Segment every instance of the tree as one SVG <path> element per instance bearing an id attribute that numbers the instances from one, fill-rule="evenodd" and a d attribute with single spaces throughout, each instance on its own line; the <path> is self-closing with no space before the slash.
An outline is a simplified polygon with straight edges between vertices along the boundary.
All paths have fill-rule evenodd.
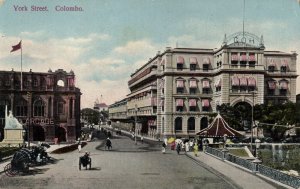
<path id="1" fill-rule="evenodd" d="M 100 117 L 99 111 L 89 108 L 85 108 L 81 110 L 81 114 L 82 118 L 83 119 L 89 123 L 90 124 L 95 124 L 97 125 L 99 123 Z"/>

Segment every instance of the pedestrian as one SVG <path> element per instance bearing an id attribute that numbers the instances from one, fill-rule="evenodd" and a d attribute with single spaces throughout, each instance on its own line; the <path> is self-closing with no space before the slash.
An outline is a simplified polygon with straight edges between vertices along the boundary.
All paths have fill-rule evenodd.
<path id="1" fill-rule="evenodd" d="M 109 150 L 113 147 L 112 146 L 111 142 L 109 138 L 108 137 L 106 141 L 106 145 L 105 150 L 107 146 L 108 150 Z"/>
<path id="2" fill-rule="evenodd" d="M 80 140 L 78 143 L 78 151 L 80 154 L 82 146 L 81 141 Z"/>
<path id="3" fill-rule="evenodd" d="M 194 143 L 193 140 L 190 140 L 189 144 L 190 146 L 190 151 L 194 150 L 193 149 L 193 147 Z"/>
<path id="4" fill-rule="evenodd" d="M 166 143 L 164 141 L 162 144 L 162 153 L 164 154 L 166 151 Z"/>
<path id="5" fill-rule="evenodd" d="M 142 135 L 141 137 L 141 142 L 143 145 L 143 139 L 144 139 Z"/>
<path id="6" fill-rule="evenodd" d="M 185 145 L 185 153 L 189 152 L 189 142 L 186 142 Z"/>
<path id="7" fill-rule="evenodd" d="M 180 153 L 181 147 L 180 143 L 177 143 L 176 149 L 178 156 Z"/>
<path id="8" fill-rule="evenodd" d="M 196 142 L 194 145 L 194 154 L 197 158 L 198 154 L 198 144 Z"/>

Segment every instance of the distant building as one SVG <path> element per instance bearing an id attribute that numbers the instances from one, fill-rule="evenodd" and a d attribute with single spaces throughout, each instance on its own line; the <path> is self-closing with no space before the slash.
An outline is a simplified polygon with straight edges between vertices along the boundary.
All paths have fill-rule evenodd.
<path id="1" fill-rule="evenodd" d="M 75 76 L 73 71 L 67 72 L 61 69 L 59 69 L 54 72 L 50 70 L 46 73 L 42 72 L 22 72 L 22 83 L 23 87 L 21 91 L 21 73 L 13 71 L 0 71 L 0 129 L 2 138 L 3 140 L 3 131 L 5 123 L 5 106 L 8 106 L 8 110 L 12 110 L 13 114 L 23 125 L 26 130 L 29 126 L 30 141 L 46 141 L 53 142 L 55 138 L 62 142 L 64 141 L 71 142 L 76 140 L 80 135 L 80 102 L 81 94 L 80 89 L 75 86 Z"/>
<path id="2" fill-rule="evenodd" d="M 109 116 L 113 126 L 118 122 L 118 125 L 129 126 L 131 130 L 134 128 L 134 119 L 137 115 L 137 128 L 138 132 L 151 137 L 160 138 L 171 136 L 188 138 L 195 137 L 197 132 L 208 126 L 211 113 L 215 113 L 221 104 L 227 103 L 233 106 L 240 105 L 250 107 L 255 104 L 272 103 L 272 104 L 283 103 L 287 101 L 296 102 L 296 80 L 297 76 L 296 65 L 297 56 L 296 52 L 289 53 L 277 51 L 266 51 L 264 44 L 263 37 L 258 37 L 249 33 L 238 32 L 228 37 L 225 36 L 222 46 L 218 49 L 186 48 L 173 48 L 167 47 L 165 51 L 161 53 L 159 52 L 144 65 L 137 70 L 132 74 L 128 84 L 131 93 L 123 100 L 109 106 Z"/>
<path id="3" fill-rule="evenodd" d="M 95 103 L 94 106 L 93 110 L 94 109 L 100 111 L 98 112 L 104 111 L 108 111 L 108 105 L 107 105 L 104 103 Z"/>

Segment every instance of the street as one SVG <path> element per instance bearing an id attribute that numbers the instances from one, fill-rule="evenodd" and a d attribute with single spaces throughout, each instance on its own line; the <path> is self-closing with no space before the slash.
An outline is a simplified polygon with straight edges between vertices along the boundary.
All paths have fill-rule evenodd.
<path id="1" fill-rule="evenodd" d="M 148 144 L 144 142 L 143 144 L 139 141 L 137 145 L 130 138 L 123 136 L 115 136 L 111 138 L 112 144 L 112 151 L 106 151 L 104 145 L 105 137 L 99 134 L 99 139 L 96 138 L 81 150 L 81 154 L 77 151 L 63 154 L 51 154 L 49 155 L 57 159 L 56 163 L 38 167 L 31 168 L 29 175 L 8 177 L 4 174 L 0 175 L 1 178 L 0 183 L 0 188 L 40 188 L 55 189 L 59 188 L 63 189 L 70 188 L 109 188 L 113 189 L 118 188 L 150 188 L 157 189 L 161 188 L 176 189 L 182 188 L 186 189 L 191 188 L 222 188 L 226 189 L 235 188 L 233 184 L 216 175 L 199 165 L 183 154 L 179 155 L 168 149 L 166 154 L 162 154 L 160 150 L 160 144 Z M 90 151 L 92 160 L 92 170 L 87 170 L 83 169 L 79 172 L 79 157 L 83 155 L 85 151 Z"/>

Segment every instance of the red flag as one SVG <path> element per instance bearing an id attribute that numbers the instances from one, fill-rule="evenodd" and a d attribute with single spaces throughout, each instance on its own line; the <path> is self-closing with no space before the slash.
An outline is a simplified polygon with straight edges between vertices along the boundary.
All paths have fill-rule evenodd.
<path id="1" fill-rule="evenodd" d="M 13 52 L 18 50 L 21 49 L 21 44 L 22 40 L 16 45 L 12 46 L 12 50 L 9 52 Z"/>

